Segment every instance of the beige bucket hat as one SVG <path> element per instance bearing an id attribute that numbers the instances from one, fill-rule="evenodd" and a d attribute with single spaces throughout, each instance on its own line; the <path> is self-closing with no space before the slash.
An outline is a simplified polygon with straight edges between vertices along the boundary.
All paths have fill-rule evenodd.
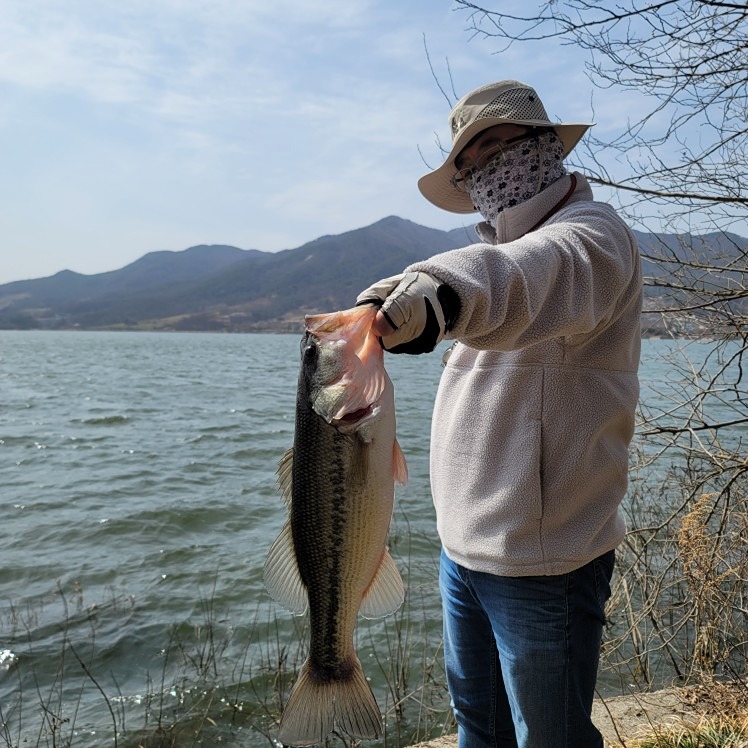
<path id="1" fill-rule="evenodd" d="M 467 94 L 459 100 L 450 113 L 449 122 L 452 135 L 452 149 L 442 166 L 421 178 L 417 185 L 426 199 L 442 209 L 457 213 L 472 213 L 477 212 L 468 194 L 459 191 L 453 186 L 451 181 L 457 170 L 454 164 L 455 159 L 467 144 L 482 131 L 498 124 L 514 124 L 538 127 L 552 127 L 563 144 L 565 157 L 574 148 L 591 124 L 554 123 L 550 121 L 540 98 L 531 86 L 513 80 L 505 80 L 485 85 Z"/>

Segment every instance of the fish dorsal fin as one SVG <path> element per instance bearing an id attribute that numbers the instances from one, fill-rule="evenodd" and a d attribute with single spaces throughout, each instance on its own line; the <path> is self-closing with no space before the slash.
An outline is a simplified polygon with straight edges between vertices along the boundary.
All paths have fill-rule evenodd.
<path id="1" fill-rule="evenodd" d="M 393 445 L 393 473 L 395 481 L 401 485 L 406 485 L 408 478 L 408 471 L 406 459 L 396 438 Z"/>
<path id="2" fill-rule="evenodd" d="M 294 452 L 293 447 L 285 452 L 278 465 L 277 473 L 278 486 L 285 503 L 289 509 L 292 501 L 292 473 Z"/>
<path id="3" fill-rule="evenodd" d="M 385 549 L 380 565 L 369 587 L 365 593 L 359 611 L 366 618 L 379 618 L 390 614 L 397 610 L 403 602 L 405 594 L 404 586 L 401 576 L 389 551 Z"/>
<path id="4" fill-rule="evenodd" d="M 299 572 L 293 545 L 291 525 L 288 520 L 271 547 L 264 568 L 264 582 L 271 597 L 295 615 L 304 615 L 308 606 L 308 597 Z"/>

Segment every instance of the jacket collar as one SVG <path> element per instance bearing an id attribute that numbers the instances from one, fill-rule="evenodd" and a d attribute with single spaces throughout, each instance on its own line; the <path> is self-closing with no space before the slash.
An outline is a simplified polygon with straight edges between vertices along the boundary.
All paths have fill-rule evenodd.
<path id="1" fill-rule="evenodd" d="M 499 214 L 495 228 L 483 221 L 475 227 L 480 238 L 486 243 L 497 244 L 507 243 L 523 236 L 536 226 L 537 222 L 563 200 L 571 185 L 571 176 L 567 174 L 530 199 Z M 574 172 L 577 181 L 576 188 L 567 203 L 593 200 L 592 191 L 586 178 L 578 172 Z"/>

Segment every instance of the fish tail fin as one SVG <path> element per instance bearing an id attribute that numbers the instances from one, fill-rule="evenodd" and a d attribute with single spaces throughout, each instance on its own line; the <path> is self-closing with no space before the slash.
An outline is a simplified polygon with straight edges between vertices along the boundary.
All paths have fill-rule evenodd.
<path id="1" fill-rule="evenodd" d="M 336 727 L 355 739 L 374 739 L 380 736 L 382 731 L 382 716 L 375 698 L 365 677 L 359 659 L 354 655 L 345 676 L 337 678 L 316 674 L 308 659 L 303 665 L 282 715 L 278 739 L 286 746 L 309 746 L 323 742 Z"/>

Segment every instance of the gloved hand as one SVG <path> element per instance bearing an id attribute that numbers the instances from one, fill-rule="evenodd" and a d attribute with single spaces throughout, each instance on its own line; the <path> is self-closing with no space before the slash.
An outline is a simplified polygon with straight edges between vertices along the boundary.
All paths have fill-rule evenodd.
<path id="1" fill-rule="evenodd" d="M 378 305 L 393 329 L 391 334 L 381 336 L 382 345 L 388 352 L 417 354 L 433 351 L 445 334 L 453 328 L 460 311 L 460 301 L 455 291 L 445 283 L 424 272 L 409 272 L 384 279 L 369 287 L 357 297 L 357 305 L 369 303 Z"/>

